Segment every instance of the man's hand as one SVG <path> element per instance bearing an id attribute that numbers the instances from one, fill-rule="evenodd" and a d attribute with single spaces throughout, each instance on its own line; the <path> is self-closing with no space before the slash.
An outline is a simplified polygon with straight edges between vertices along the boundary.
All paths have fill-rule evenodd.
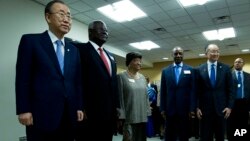
<path id="1" fill-rule="evenodd" d="M 165 111 L 162 111 L 161 114 L 164 120 L 166 120 L 166 115 Z"/>
<path id="2" fill-rule="evenodd" d="M 195 118 L 195 112 L 190 112 L 189 114 L 189 118 Z"/>
<path id="3" fill-rule="evenodd" d="M 230 116 L 231 110 L 230 108 L 226 108 L 222 111 L 224 114 L 224 118 L 226 119 Z"/>
<path id="4" fill-rule="evenodd" d="M 77 121 L 82 121 L 85 117 L 84 111 L 83 113 L 81 110 L 77 110 Z"/>
<path id="5" fill-rule="evenodd" d="M 29 113 L 23 113 L 18 115 L 18 119 L 21 124 L 27 126 L 33 125 L 33 118 L 32 113 L 28 112 Z"/>
<path id="6" fill-rule="evenodd" d="M 198 119 L 202 119 L 202 112 L 198 107 L 196 112 Z"/>

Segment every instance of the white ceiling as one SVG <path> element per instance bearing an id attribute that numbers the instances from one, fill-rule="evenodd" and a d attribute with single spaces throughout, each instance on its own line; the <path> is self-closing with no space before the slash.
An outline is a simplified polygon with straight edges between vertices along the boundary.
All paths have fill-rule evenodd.
<path id="1" fill-rule="evenodd" d="M 168 57 L 171 61 L 171 51 L 173 47 L 180 46 L 184 48 L 185 52 L 185 59 L 198 58 L 200 53 L 204 53 L 204 46 L 209 43 L 215 43 L 219 45 L 221 52 L 221 56 L 236 54 L 242 54 L 241 49 L 250 49 L 250 0 L 213 0 L 202 6 L 194 6 L 186 8 L 182 7 L 178 2 L 178 0 L 130 0 L 147 14 L 147 17 L 128 22 L 120 23 L 115 22 L 105 17 L 96 10 L 99 7 L 118 1 L 119 0 L 63 0 L 70 7 L 73 18 L 85 24 L 89 24 L 92 20 L 102 20 L 107 24 L 110 35 L 108 42 L 106 44 L 126 53 L 132 51 L 136 51 L 142 53 L 144 61 L 150 63 L 166 61 L 161 58 Z M 234 27 L 236 32 L 236 38 L 228 39 L 221 41 L 215 41 L 209 42 L 203 37 L 202 32 L 208 30 L 212 30 L 222 28 L 226 28 L 228 27 Z M 151 40 L 162 47 L 158 49 L 146 50 L 141 51 L 133 48 L 127 44 L 133 42 L 142 41 L 144 40 Z M 214 19 L 222 16 L 230 16 L 229 20 L 225 19 L 218 23 Z M 51 0 L 32 0 L 40 3 L 44 5 L 48 3 Z M 156 28 L 164 28 L 166 31 L 157 31 Z M 118 57 L 119 60 L 123 58 L 122 57 Z"/>

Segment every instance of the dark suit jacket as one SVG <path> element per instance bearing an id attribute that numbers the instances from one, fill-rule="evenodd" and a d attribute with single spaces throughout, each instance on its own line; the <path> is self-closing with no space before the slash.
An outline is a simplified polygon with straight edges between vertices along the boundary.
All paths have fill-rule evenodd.
<path id="1" fill-rule="evenodd" d="M 161 96 L 161 103 L 160 108 L 161 106 L 161 111 L 165 111 L 167 116 L 171 116 L 175 114 L 182 115 L 188 115 L 188 113 L 195 110 L 195 91 L 194 93 L 195 88 L 195 84 L 194 80 L 195 80 L 193 68 L 187 65 L 183 64 L 183 65 L 179 79 L 179 83 L 177 85 L 175 75 L 175 69 L 174 65 L 171 65 L 166 68 L 163 69 L 161 79 L 161 90 L 160 88 Z"/>
<path id="2" fill-rule="evenodd" d="M 220 116 L 224 116 L 224 113 L 221 112 L 227 107 L 232 109 L 234 101 L 232 74 L 231 73 L 230 67 L 222 63 L 218 62 L 217 64 L 216 75 L 216 83 L 214 87 L 211 84 L 208 72 L 207 62 L 201 65 L 197 68 L 197 80 L 198 104 L 198 108 L 200 108 L 203 114 L 204 115 L 211 114 L 215 113 Z"/>
<path id="3" fill-rule="evenodd" d="M 86 115 L 89 120 L 109 120 L 115 118 L 116 114 L 116 109 L 119 103 L 117 84 L 116 69 L 116 63 L 113 56 L 108 52 L 104 49 L 108 56 L 111 63 L 112 77 L 108 72 L 100 56 L 90 42 L 87 43 L 81 43 L 75 44 L 79 49 L 80 53 L 82 69 L 83 91 L 84 93 L 83 98 Z"/>
<path id="4" fill-rule="evenodd" d="M 244 89 L 244 95 L 245 97 L 243 98 L 246 98 L 248 103 L 248 109 L 250 112 L 250 74 L 243 71 L 243 78 L 244 82 L 243 80 L 244 85 L 243 83 Z M 238 82 L 237 77 L 234 70 L 233 72 L 232 70 L 233 82 L 234 88 L 234 92 L 235 96 L 237 94 Z"/>
<path id="5" fill-rule="evenodd" d="M 52 130 L 58 127 L 64 111 L 65 103 L 67 103 L 72 121 L 77 121 L 77 110 L 82 110 L 81 91 L 80 66 L 80 60 L 78 50 L 74 46 L 70 44 L 65 40 L 64 72 L 64 76 L 61 72 L 54 48 L 51 40 L 49 36 L 47 31 L 40 34 L 31 34 L 23 35 L 19 44 L 16 67 L 16 102 L 17 114 L 29 112 L 33 114 L 34 125 L 41 129 L 48 130 Z"/>

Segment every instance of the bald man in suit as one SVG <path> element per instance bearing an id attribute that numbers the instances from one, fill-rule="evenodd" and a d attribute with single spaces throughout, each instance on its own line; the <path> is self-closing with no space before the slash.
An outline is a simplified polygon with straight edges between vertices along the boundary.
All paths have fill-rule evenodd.
<path id="1" fill-rule="evenodd" d="M 197 116 L 201 122 L 200 130 L 201 134 L 201 141 L 213 141 L 213 137 L 215 136 L 216 141 L 224 141 L 225 128 L 226 120 L 230 115 L 234 100 L 233 87 L 233 82 L 230 67 L 218 61 L 220 52 L 219 47 L 215 44 L 210 44 L 205 48 L 207 58 L 207 62 L 200 65 L 197 69 L 197 91 L 198 97 Z"/>
<path id="2" fill-rule="evenodd" d="M 112 141 L 113 134 L 116 126 L 116 120 L 118 119 L 117 110 L 119 106 L 118 90 L 117 83 L 116 71 L 117 71 L 115 59 L 111 53 L 105 49 L 104 43 L 108 40 L 108 33 L 106 24 L 102 21 L 94 21 L 89 24 L 88 30 L 89 32 L 89 42 L 85 43 L 81 43 L 75 44 L 79 49 L 80 53 L 82 69 L 83 95 L 83 101 L 87 118 L 82 125 L 82 129 L 79 130 L 79 137 L 78 141 L 82 140 L 84 141 L 89 135 L 89 141 L 101 141 L 99 140 L 108 141 Z M 96 135 L 97 132 L 101 132 L 101 135 Z"/>
<path id="3" fill-rule="evenodd" d="M 248 139 L 247 137 L 250 133 L 247 133 L 242 136 L 234 136 L 236 129 L 247 129 L 248 127 L 248 123 L 250 111 L 250 74 L 244 71 L 243 70 L 244 64 L 244 60 L 241 58 L 237 58 L 234 62 L 234 68 L 232 72 L 234 88 L 234 93 L 236 98 L 234 102 L 234 106 L 232 110 L 231 116 L 229 118 L 229 123 L 228 121 L 229 126 L 228 131 L 228 140 L 231 141 L 249 141 L 249 137 Z"/>

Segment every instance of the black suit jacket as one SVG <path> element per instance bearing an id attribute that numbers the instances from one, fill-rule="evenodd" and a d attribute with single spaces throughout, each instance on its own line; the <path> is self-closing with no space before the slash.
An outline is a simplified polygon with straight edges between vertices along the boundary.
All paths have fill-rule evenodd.
<path id="1" fill-rule="evenodd" d="M 243 89 L 244 93 L 244 98 L 246 98 L 248 103 L 248 109 L 250 112 L 250 74 L 246 72 L 243 71 L 243 81 L 244 91 Z M 234 88 L 234 92 L 235 96 L 237 94 L 238 82 L 237 77 L 234 70 L 233 72 L 232 70 L 233 82 Z"/>
<path id="2" fill-rule="evenodd" d="M 207 63 L 205 63 L 201 65 L 197 68 L 197 84 L 198 104 L 198 108 L 200 108 L 204 115 L 210 114 L 215 112 L 216 114 L 220 116 L 224 116 L 224 113 L 221 112 L 227 107 L 232 109 L 234 101 L 233 86 L 233 82 L 230 67 L 222 63 L 218 62 L 217 64 L 216 75 L 216 83 L 214 87 L 212 86 L 210 81 Z"/>
<path id="3" fill-rule="evenodd" d="M 119 107 L 119 102 L 117 84 L 117 79 L 116 74 L 117 72 L 116 63 L 113 56 L 109 52 L 104 49 L 104 50 L 108 55 L 111 65 L 112 77 L 108 72 L 100 56 L 90 42 L 86 43 L 78 43 L 74 45 L 79 48 L 81 60 L 82 69 L 83 95 L 84 106 L 87 117 L 90 120 L 108 120 L 112 119 L 116 117 L 116 108 Z"/>
<path id="4" fill-rule="evenodd" d="M 62 75 L 59 65 L 53 45 L 47 31 L 40 34 L 31 34 L 23 35 L 19 44 L 16 67 L 16 104 L 17 114 L 31 112 L 33 116 L 34 126 L 41 129 L 48 130 L 52 130 L 56 129 L 59 125 L 64 111 L 65 103 L 67 103 L 70 112 L 70 116 L 73 122 L 77 122 L 77 110 L 82 110 L 81 89 L 80 68 L 80 59 L 78 51 L 74 46 L 70 44 L 65 40 L 64 72 Z"/>
<path id="5" fill-rule="evenodd" d="M 161 91 L 160 89 L 161 97 L 161 106 L 160 104 L 161 111 L 165 111 L 168 116 L 172 116 L 176 114 L 183 116 L 187 116 L 189 112 L 191 112 L 195 111 L 195 106 L 196 102 L 195 95 L 195 80 L 193 68 L 190 66 L 183 64 L 183 65 L 179 79 L 179 83 L 177 85 L 175 75 L 175 69 L 174 65 L 171 65 L 163 69 L 162 73 L 161 82 Z"/>

